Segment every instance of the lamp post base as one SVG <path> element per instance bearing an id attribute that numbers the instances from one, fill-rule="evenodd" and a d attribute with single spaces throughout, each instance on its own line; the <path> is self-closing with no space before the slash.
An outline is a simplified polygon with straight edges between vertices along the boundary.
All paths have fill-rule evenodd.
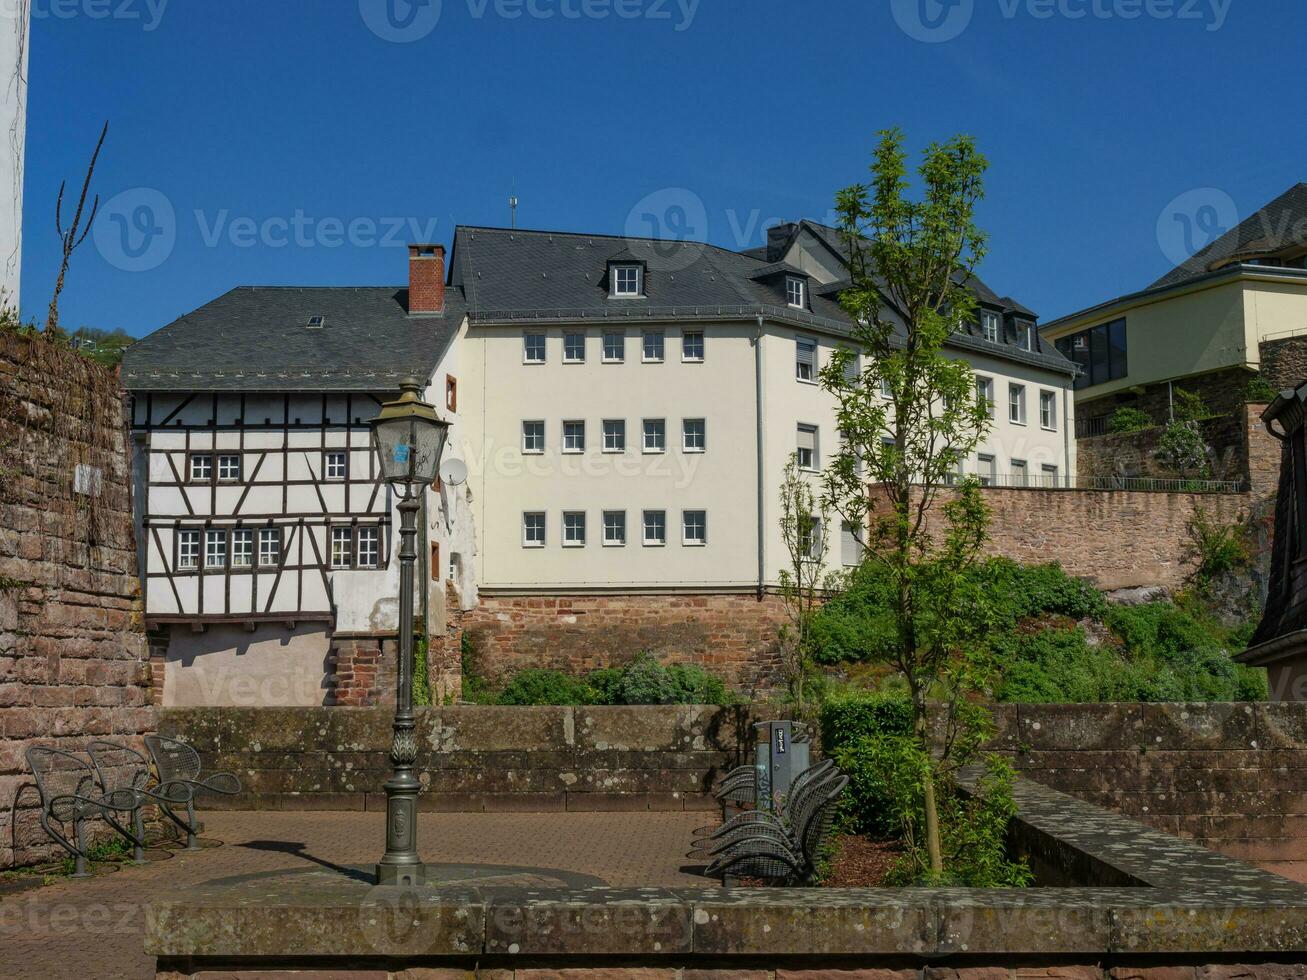
<path id="1" fill-rule="evenodd" d="M 376 874 L 376 883 L 380 886 L 417 887 L 424 885 L 426 881 L 426 872 L 425 865 L 421 863 L 414 865 L 404 866 L 378 863 Z"/>

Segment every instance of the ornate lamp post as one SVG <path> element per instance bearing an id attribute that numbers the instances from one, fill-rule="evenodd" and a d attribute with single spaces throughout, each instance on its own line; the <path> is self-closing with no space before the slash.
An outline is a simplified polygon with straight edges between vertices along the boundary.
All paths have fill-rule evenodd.
<path id="1" fill-rule="evenodd" d="M 422 884 L 426 873 L 416 850 L 418 780 L 413 771 L 417 753 L 412 694 L 413 660 L 413 604 L 416 525 L 423 492 L 436 479 L 450 424 L 440 419 L 433 406 L 421 400 L 419 381 L 409 377 L 402 382 L 399 400 L 384 404 L 379 415 L 370 422 L 380 462 L 382 477 L 397 494 L 400 517 L 400 578 L 397 694 L 391 754 L 392 775 L 384 785 L 387 798 L 386 851 L 377 867 L 377 884 L 412 886 Z"/>

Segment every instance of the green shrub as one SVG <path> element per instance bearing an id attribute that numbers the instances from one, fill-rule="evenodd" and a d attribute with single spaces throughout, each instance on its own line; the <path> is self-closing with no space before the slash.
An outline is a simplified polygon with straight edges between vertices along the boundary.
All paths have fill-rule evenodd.
<path id="1" fill-rule="evenodd" d="M 1130 433 L 1150 428 L 1155 425 L 1150 416 L 1142 410 L 1132 407 L 1124 406 L 1116 409 L 1110 417 L 1107 426 L 1109 433 Z"/>
<path id="2" fill-rule="evenodd" d="M 1278 394 L 1274 387 L 1260 375 L 1255 375 L 1248 383 L 1245 394 L 1247 400 L 1253 402 L 1269 402 L 1274 400 Z"/>
<path id="3" fill-rule="evenodd" d="M 889 783 L 908 763 L 906 755 L 913 722 L 912 705 L 905 695 L 868 692 L 846 692 L 825 700 L 818 709 L 822 748 L 849 777 L 850 782 L 841 805 L 840 825 L 848 831 L 883 838 L 894 836 L 901 831 L 901 817 L 896 808 Z"/>
<path id="4" fill-rule="evenodd" d="M 592 690 L 583 680 L 557 670 L 530 668 L 515 673 L 498 697 L 496 702 L 502 705 L 583 705 L 593 703 L 594 695 Z"/>
<path id="5" fill-rule="evenodd" d="M 1196 561 L 1197 567 L 1195 574 L 1199 580 L 1208 580 L 1248 566 L 1252 561 L 1252 552 L 1246 528 L 1239 522 L 1223 525 L 1211 519 L 1204 508 L 1197 506 L 1186 528 L 1190 538 L 1190 558 Z"/>
<path id="6" fill-rule="evenodd" d="M 505 705 L 575 705 L 734 704 L 738 699 L 721 680 L 697 665 L 662 665 L 650 654 L 644 653 L 625 666 L 601 668 L 579 677 L 558 670 L 531 668 L 516 672 L 497 696 L 480 687 L 479 703 L 495 703 Z"/>
<path id="7" fill-rule="evenodd" d="M 1177 474 L 1205 479 L 1210 476 L 1209 447 L 1204 437 L 1198 420 L 1182 419 L 1178 417 L 1167 424 L 1159 440 L 1153 455 L 1156 460 Z"/>

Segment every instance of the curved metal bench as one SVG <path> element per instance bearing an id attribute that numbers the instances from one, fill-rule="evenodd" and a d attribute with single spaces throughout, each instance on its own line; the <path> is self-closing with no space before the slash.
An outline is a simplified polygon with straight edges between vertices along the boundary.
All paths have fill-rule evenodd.
<path id="1" fill-rule="evenodd" d="M 158 780 L 157 793 L 167 802 L 160 802 L 161 811 L 187 833 L 187 850 L 199 849 L 195 813 L 195 797 L 203 791 L 232 796 L 240 792 L 240 781 L 235 774 L 228 772 L 215 772 L 204 775 L 199 755 L 194 748 L 181 741 L 160 735 L 146 735 L 143 741 L 154 765 Z M 174 811 L 173 806 L 185 804 L 187 815 L 183 821 Z"/>
<path id="2" fill-rule="evenodd" d="M 106 795 L 113 794 L 115 799 L 125 800 L 128 794 L 135 794 L 136 804 L 132 811 L 132 833 L 128 835 L 133 845 L 133 861 L 138 864 L 145 863 L 145 841 L 143 809 L 147 803 L 153 803 L 162 808 L 169 804 L 180 805 L 186 801 L 181 797 L 167 797 L 157 786 L 151 787 L 152 774 L 149 760 L 143 755 L 125 744 L 107 740 L 94 740 L 88 744 L 86 752 L 92 763 L 100 791 Z"/>
<path id="3" fill-rule="evenodd" d="M 88 877 L 85 826 L 88 820 L 102 819 L 126 839 L 137 845 L 142 842 L 115 819 L 115 814 L 131 814 L 139 811 L 140 798 L 134 791 L 122 789 L 105 791 L 98 785 L 95 767 L 90 761 L 72 752 L 43 746 L 32 746 L 25 751 L 24 757 L 35 778 L 40 800 L 39 822 L 48 835 L 74 858 L 74 878 Z M 71 840 L 65 828 L 69 823 L 73 828 Z M 51 821 L 62 825 L 57 831 Z"/>

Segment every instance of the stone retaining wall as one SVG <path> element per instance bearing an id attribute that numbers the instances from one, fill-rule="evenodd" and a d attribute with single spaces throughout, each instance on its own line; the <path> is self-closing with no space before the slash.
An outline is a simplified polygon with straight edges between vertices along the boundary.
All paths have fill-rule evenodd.
<path id="1" fill-rule="evenodd" d="M 751 709 L 690 706 L 607 707 L 519 707 L 461 706 L 417 709 L 418 767 L 424 787 L 419 806 L 432 810 L 676 810 L 712 807 L 707 791 L 724 771 L 738 763 L 743 745 L 752 744 Z M 384 809 L 383 783 L 388 776 L 392 710 L 336 707 L 271 709 L 162 709 L 159 714 L 159 730 L 194 744 L 208 767 L 234 771 L 244 788 L 237 798 L 215 798 L 207 805 L 241 809 Z"/>
<path id="2" fill-rule="evenodd" d="M 114 374 L 69 350 L 35 338 L 0 332 L 0 867 L 41 860 L 57 852 L 36 821 L 36 791 L 22 753 L 34 743 L 81 750 L 92 737 L 113 737 L 135 742 L 153 727 L 150 685 L 136 571 L 130 482 L 121 403 Z"/>

